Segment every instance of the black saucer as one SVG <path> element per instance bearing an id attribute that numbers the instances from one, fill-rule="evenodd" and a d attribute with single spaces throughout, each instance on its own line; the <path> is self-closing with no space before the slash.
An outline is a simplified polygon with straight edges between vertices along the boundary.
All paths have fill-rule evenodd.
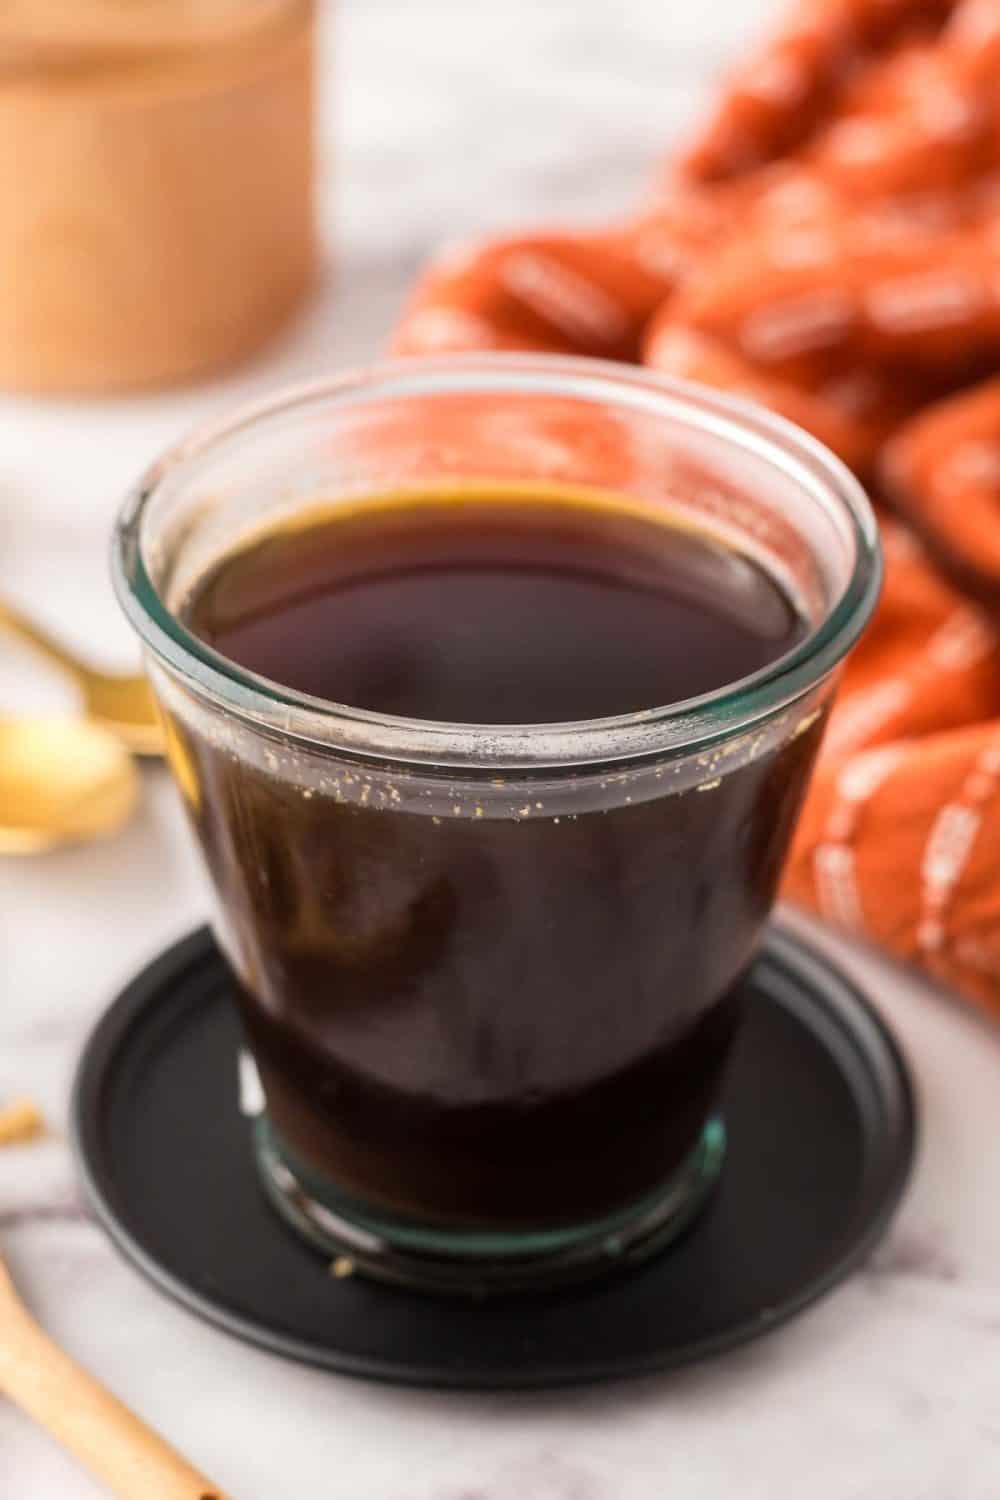
<path id="1" fill-rule="evenodd" d="M 179 1302 L 228 1331 L 281 1354 L 357 1375 L 423 1384 L 469 1387 L 538 1386 L 647 1372 L 724 1350 L 774 1327 L 828 1290 L 860 1261 L 886 1226 L 908 1178 L 916 1124 L 911 1086 L 898 1050 L 873 1010 L 846 978 L 788 934 L 772 931 L 748 981 L 755 994 L 723 1100 L 730 1146 L 720 1185 L 708 1207 L 683 1239 L 655 1260 L 602 1282 L 560 1291 L 476 1301 L 429 1297 L 355 1277 L 334 1279 L 325 1260 L 299 1240 L 264 1200 L 251 1155 L 251 1123 L 239 1112 L 237 1084 L 238 1023 L 227 998 L 227 972 L 208 932 L 201 930 L 168 951 L 134 981 L 104 1015 L 87 1044 L 77 1076 L 73 1111 L 78 1160 L 95 1209 L 114 1241 L 134 1265 Z"/>

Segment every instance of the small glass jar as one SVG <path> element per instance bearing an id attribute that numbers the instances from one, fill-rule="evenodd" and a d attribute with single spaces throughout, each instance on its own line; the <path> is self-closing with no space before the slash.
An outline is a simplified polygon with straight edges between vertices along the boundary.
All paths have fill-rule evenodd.
<path id="1" fill-rule="evenodd" d="M 380 1275 L 438 1289 L 482 1292 L 594 1274 L 665 1244 L 702 1203 L 722 1164 L 724 1130 L 715 1106 L 742 1013 L 740 984 L 768 915 L 842 659 L 870 615 L 880 576 L 875 521 L 849 473 L 802 433 L 756 408 L 645 372 L 578 359 L 494 355 L 405 362 L 296 391 L 185 442 L 157 464 L 124 506 L 115 541 L 119 598 L 144 642 L 150 674 L 168 726 L 171 764 L 218 893 L 217 933 L 237 977 L 237 996 L 268 1100 L 257 1150 L 264 1184 L 284 1216 L 326 1251 Z M 314 699 L 253 675 L 211 650 L 185 627 L 185 606 L 207 569 L 242 543 L 322 503 L 484 484 L 583 488 L 606 503 L 707 532 L 763 565 L 809 622 L 802 642 L 756 675 L 700 698 L 601 721 L 523 725 L 453 724 L 395 718 Z"/>

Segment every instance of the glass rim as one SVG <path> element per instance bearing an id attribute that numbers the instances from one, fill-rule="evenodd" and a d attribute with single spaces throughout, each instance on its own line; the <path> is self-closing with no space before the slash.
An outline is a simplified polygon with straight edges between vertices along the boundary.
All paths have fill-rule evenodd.
<path id="1" fill-rule="evenodd" d="M 865 626 L 880 592 L 882 569 L 877 522 L 863 487 L 846 466 L 809 434 L 754 402 L 639 367 L 581 357 L 495 353 L 404 358 L 296 385 L 194 430 L 155 461 L 127 494 L 113 533 L 112 572 L 118 600 L 146 648 L 205 702 L 280 738 L 378 760 L 441 767 L 551 769 L 699 751 L 753 726 L 810 692 L 838 665 Z M 264 422 L 276 422 L 320 404 L 346 409 L 373 401 L 493 392 L 497 395 L 545 395 L 587 399 L 675 421 L 751 453 L 782 472 L 849 529 L 855 550 L 850 577 L 821 620 L 795 647 L 756 673 L 695 698 L 612 717 L 553 723 L 481 724 L 405 718 L 339 704 L 291 689 L 239 666 L 198 639 L 165 604 L 148 573 L 143 556 L 143 524 L 147 510 L 166 478 L 172 478 Z"/>

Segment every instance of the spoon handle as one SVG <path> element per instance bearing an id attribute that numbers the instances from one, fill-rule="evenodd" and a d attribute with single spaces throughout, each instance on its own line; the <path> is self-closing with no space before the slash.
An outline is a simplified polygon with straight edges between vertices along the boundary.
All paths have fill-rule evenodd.
<path id="1" fill-rule="evenodd" d="M 33 646 L 51 661 L 62 668 L 79 682 L 85 675 L 73 654 L 51 635 L 6 601 L 0 600 L 0 627 L 4 627 Z"/>
<path id="2" fill-rule="evenodd" d="M 123 1500 L 226 1500 L 221 1491 L 188 1463 L 91 1375 L 67 1356 L 34 1321 L 2 1283 L 7 1279 L 0 1274 L 0 1388 L 108 1487 L 109 1491 Z"/>

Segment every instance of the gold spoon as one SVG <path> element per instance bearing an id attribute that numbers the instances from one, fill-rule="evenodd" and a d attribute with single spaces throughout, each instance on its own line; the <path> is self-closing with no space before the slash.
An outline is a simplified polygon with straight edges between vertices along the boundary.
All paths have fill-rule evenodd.
<path id="1" fill-rule="evenodd" d="M 119 737 L 133 753 L 141 755 L 159 755 L 163 753 L 163 732 L 157 716 L 151 691 L 144 676 L 105 673 L 92 668 L 67 647 L 46 632 L 9 603 L 0 600 L 0 624 L 36 649 L 73 678 L 81 692 L 87 716 Z"/>
<path id="2" fill-rule="evenodd" d="M 125 745 L 109 731 L 83 719 L 0 718 L 0 854 L 34 854 L 60 845 L 111 835 L 121 827 L 134 807 L 138 788 L 138 775 Z"/>
<path id="3" fill-rule="evenodd" d="M 189 1464 L 180 1455 L 49 1338 L 21 1302 L 0 1259 L 0 1394 L 6 1394 L 108 1487 L 109 1492 L 123 1500 L 222 1500 L 222 1492 Z"/>

